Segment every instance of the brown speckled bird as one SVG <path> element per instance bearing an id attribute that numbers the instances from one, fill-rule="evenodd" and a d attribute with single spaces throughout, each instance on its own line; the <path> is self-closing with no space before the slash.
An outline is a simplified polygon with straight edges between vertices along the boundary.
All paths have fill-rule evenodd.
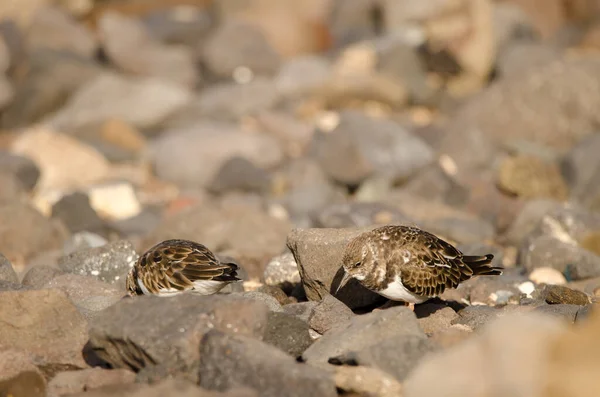
<path id="1" fill-rule="evenodd" d="M 377 228 L 362 234 L 350 241 L 345 250 L 342 261 L 345 273 L 337 289 L 336 293 L 353 277 L 363 286 L 393 301 L 401 301 L 413 306 L 443 293 L 446 288 L 455 288 L 462 282 L 479 275 L 502 275 L 502 268 L 490 266 L 494 255 L 489 254 L 482 256 L 465 256 L 455 247 L 432 234 L 415 227 L 390 225 Z"/>
<path id="2" fill-rule="evenodd" d="M 126 282 L 127 291 L 130 296 L 146 294 L 146 295 L 171 296 L 188 291 L 203 295 L 215 294 L 229 283 L 240 280 L 237 276 L 238 265 L 231 263 L 221 263 L 208 248 L 201 244 L 186 240 L 174 239 L 164 241 L 154 246 L 141 255 L 128 274 Z"/>

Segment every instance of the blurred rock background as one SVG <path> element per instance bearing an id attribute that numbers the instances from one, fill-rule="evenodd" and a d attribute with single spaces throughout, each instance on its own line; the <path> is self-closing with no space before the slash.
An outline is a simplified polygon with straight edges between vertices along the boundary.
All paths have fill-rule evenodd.
<path id="1" fill-rule="evenodd" d="M 418 225 L 472 253 L 495 252 L 497 262 L 509 268 L 503 281 L 475 283 L 447 295 L 458 300 L 495 305 L 560 283 L 594 301 L 600 288 L 600 0 L 21 0 L 0 2 L 0 251 L 16 272 L 1 278 L 0 289 L 53 287 L 65 290 L 79 311 L 87 317 L 113 304 L 123 287 L 123 277 L 138 254 L 163 239 L 184 238 L 201 242 L 222 256 L 231 257 L 244 268 L 246 290 L 266 284 L 284 289 L 278 304 L 292 305 L 299 300 L 321 300 L 332 279 L 318 270 L 329 266 L 327 248 L 344 240 L 334 232 L 289 234 L 293 228 L 342 228 L 394 223 Z M 585 390 L 550 384 L 555 396 L 586 396 Z M 558 304 L 570 305 L 570 294 L 559 293 Z M 373 296 L 352 304 L 354 309 L 372 303 Z M 577 312 L 565 307 L 561 315 L 574 317 Z M 408 387 L 419 389 L 419 372 Z M 332 326 L 319 321 L 315 329 L 323 331 Z M 308 289 L 294 288 L 301 276 Z M 86 282 L 94 292 L 81 290 Z"/>

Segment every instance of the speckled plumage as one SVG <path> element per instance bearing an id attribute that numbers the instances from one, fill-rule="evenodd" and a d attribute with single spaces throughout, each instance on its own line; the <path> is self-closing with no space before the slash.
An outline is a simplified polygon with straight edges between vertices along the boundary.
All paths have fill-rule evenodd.
<path id="1" fill-rule="evenodd" d="M 408 303 L 418 303 L 441 294 L 448 288 L 456 288 L 460 283 L 478 275 L 497 275 L 502 274 L 501 268 L 491 266 L 493 255 L 489 254 L 481 256 L 465 256 L 455 247 L 432 234 L 415 227 L 390 225 L 377 228 L 362 234 L 350 241 L 345 250 L 342 261 L 345 272 L 344 278 L 338 286 L 338 290 L 351 278 L 357 279 L 363 286 L 392 300 L 404 301 Z"/>
<path id="2" fill-rule="evenodd" d="M 164 241 L 154 246 L 141 255 L 127 276 L 127 290 L 129 295 L 155 294 L 161 296 L 166 296 L 188 291 L 205 295 L 214 294 L 231 282 L 238 281 L 237 274 L 238 266 L 233 263 L 221 263 L 208 248 L 201 244 L 186 240 L 174 239 Z"/>

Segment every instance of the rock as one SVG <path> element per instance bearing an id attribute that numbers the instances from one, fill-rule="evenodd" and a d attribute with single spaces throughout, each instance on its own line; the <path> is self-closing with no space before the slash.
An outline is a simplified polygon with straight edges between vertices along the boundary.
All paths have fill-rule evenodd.
<path id="1" fill-rule="evenodd" d="M 547 316 L 552 316 L 562 321 L 564 321 L 570 324 L 574 323 L 577 317 L 577 314 L 582 307 L 578 305 L 566 304 L 553 304 L 551 305 L 543 305 L 539 306 L 534 309 L 537 312 L 545 314 Z"/>
<path id="2" fill-rule="evenodd" d="M 108 385 L 117 385 L 130 384 L 135 381 L 135 373 L 125 369 L 120 369 L 110 370 L 99 368 L 91 368 L 78 371 L 68 371 L 57 374 L 48 384 L 48 391 L 49 395 L 63 396 L 64 395 L 70 395 L 99 388 Z"/>
<path id="3" fill-rule="evenodd" d="M 67 233 L 63 226 L 53 221 L 46 219 L 43 215 L 27 204 L 20 202 L 12 202 L 4 203 L 0 202 L 0 223 L 4 226 L 0 230 L 0 244 L 3 253 L 17 270 L 24 265 L 26 261 L 30 259 L 35 255 L 45 250 L 49 250 L 60 247 Z"/>
<path id="4" fill-rule="evenodd" d="M 32 22 L 27 32 L 27 44 L 29 49 L 49 49 L 68 52 L 87 58 L 93 58 L 97 49 L 97 44 L 93 33 L 84 25 L 75 20 L 73 17 L 60 8 L 52 6 L 46 6 L 36 10 Z"/>
<path id="5" fill-rule="evenodd" d="M 210 8 L 206 8 L 200 5 L 185 8 L 186 14 L 186 18 L 181 18 L 178 7 L 153 7 L 152 11 L 140 16 L 146 28 L 151 36 L 155 39 L 163 43 L 185 45 L 183 46 L 193 47 L 203 43 L 216 24 L 215 17 Z"/>
<path id="6" fill-rule="evenodd" d="M 330 63 L 322 57 L 311 55 L 306 55 L 288 59 L 282 64 L 274 81 L 278 92 L 287 98 L 291 99 L 301 97 L 317 92 L 320 87 L 326 84 L 332 73 Z"/>
<path id="7" fill-rule="evenodd" d="M 313 341 L 309 333 L 309 328 L 308 324 L 297 317 L 283 312 L 270 312 L 263 341 L 283 351 L 293 357 L 299 357 L 311 345 Z"/>
<path id="8" fill-rule="evenodd" d="M 110 119 L 119 119 L 137 128 L 143 129 L 155 127 L 173 113 L 187 104 L 192 99 L 189 91 L 175 84 L 155 78 L 134 78 L 105 73 L 89 81 L 74 93 L 64 107 L 47 121 L 55 128 L 62 131 L 80 131 L 94 126 L 98 126 Z M 98 98 L 102 99 L 99 105 Z"/>
<path id="9" fill-rule="evenodd" d="M 12 265 L 8 259 L 0 252 L 0 281 L 4 281 L 17 284 L 19 283 L 19 279 Z"/>
<path id="10" fill-rule="evenodd" d="M 309 300 L 321 301 L 327 294 L 333 294 L 342 277 L 341 260 L 345 247 L 351 239 L 373 228 L 371 227 L 357 229 L 353 228 L 343 229 L 295 229 L 288 235 L 287 245 L 293 254 L 296 261 L 306 295 Z M 368 306 L 375 303 L 385 301 L 381 296 L 364 288 L 355 280 L 351 280 L 335 297 L 352 309 Z"/>
<path id="11" fill-rule="evenodd" d="M 543 68 L 546 64 L 555 63 L 561 59 L 563 55 L 559 49 L 554 46 L 544 43 L 524 41 L 518 41 L 509 45 L 500 55 L 498 61 L 498 70 L 503 78 L 514 78 L 528 71 Z"/>
<path id="12" fill-rule="evenodd" d="M 231 78 L 238 68 L 243 67 L 249 69 L 252 75 L 272 75 L 277 72 L 280 62 L 280 58 L 267 41 L 261 31 L 254 26 L 240 21 L 228 20 L 219 26 L 205 44 L 202 50 L 202 59 L 208 70 L 217 77 L 226 78 Z"/>
<path id="13" fill-rule="evenodd" d="M 555 211 L 562 207 L 561 203 L 553 200 L 543 199 L 534 199 L 526 202 L 514 221 L 510 226 L 503 236 L 507 243 L 514 245 L 519 245 L 529 235 L 536 229 L 542 220 L 547 214 Z"/>
<path id="14" fill-rule="evenodd" d="M 170 132 L 157 139 L 153 145 L 153 161 L 158 177 L 185 186 L 207 186 L 215 177 L 219 169 L 229 160 L 233 157 L 243 157 L 259 168 L 266 169 L 274 166 L 281 162 L 283 154 L 281 149 L 275 139 L 263 134 L 255 134 L 247 133 L 229 124 L 204 122 L 195 126 Z"/>
<path id="15" fill-rule="evenodd" d="M 595 103 L 600 101 L 597 91 L 591 88 L 598 75 L 599 62 L 591 57 L 583 57 L 576 59 L 563 59 L 500 81 L 481 95 L 465 104 L 457 113 L 448 126 L 440 150 L 453 159 L 459 171 L 473 169 L 479 166 L 490 167 L 498 155 L 497 145 L 518 139 L 553 148 L 562 153 L 567 151 L 582 138 L 596 131 L 598 114 L 590 109 L 595 109 Z M 574 113 L 569 110 L 573 105 L 581 111 Z"/>
<path id="16" fill-rule="evenodd" d="M 275 312 L 279 312 L 283 311 L 281 303 L 277 299 L 271 295 L 263 292 L 255 291 L 248 291 L 240 293 L 233 293 L 234 296 L 244 297 L 242 298 L 260 302 L 264 304 L 270 311 Z"/>
<path id="17" fill-rule="evenodd" d="M 327 134 L 318 134 L 314 136 L 313 142 L 315 154 L 321 166 L 330 177 L 344 184 L 353 185 L 358 184 L 371 174 L 375 173 L 387 176 L 396 181 L 406 179 L 433 161 L 433 151 L 427 144 L 392 121 L 372 119 L 357 112 L 346 111 L 341 114 L 340 121 L 335 130 Z"/>
<path id="18" fill-rule="evenodd" d="M 123 71 L 138 75 L 151 77 L 188 87 L 194 87 L 198 80 L 198 71 L 195 64 L 192 49 L 182 46 L 166 45 L 154 40 L 146 29 L 142 22 L 119 13 L 110 11 L 102 14 L 98 21 L 98 28 L 104 50 L 111 61 Z"/>
<path id="19" fill-rule="evenodd" d="M 591 303 L 588 295 L 583 292 L 571 289 L 565 286 L 557 285 L 546 285 L 540 294 L 548 304 L 567 304 L 584 306 Z"/>
<path id="20" fill-rule="evenodd" d="M 539 380 L 545 378 L 545 366 L 550 357 L 549 347 L 553 340 L 563 332 L 565 328 L 561 322 L 540 314 L 512 314 L 496 320 L 484 328 L 482 332 L 464 342 L 425 358 L 411 373 L 403 384 L 405 397 L 427 397 L 439 395 L 473 397 L 488 394 L 530 396 L 543 395 L 542 390 L 544 383 Z M 431 377 L 432 373 L 441 374 L 434 383 Z M 449 368 L 455 368 L 451 373 L 443 372 Z M 464 366 L 465 361 L 471 364 Z"/>
<path id="21" fill-rule="evenodd" d="M 248 386 L 258 391 L 261 396 L 278 396 L 285 397 L 315 395 L 322 396 L 337 396 L 332 376 L 325 371 L 295 362 L 293 358 L 261 341 L 240 335 L 235 336 L 226 334 L 213 330 L 206 334 L 202 341 L 200 351 L 200 386 L 212 390 L 223 391 L 238 385 Z M 271 375 L 267 377 L 262 376 L 265 372 Z"/>
<path id="22" fill-rule="evenodd" d="M 354 317 L 354 313 L 344 304 L 331 295 L 326 295 L 321 302 L 318 303 L 311 312 L 308 321 L 309 327 L 320 334 L 324 334 L 332 329 L 346 326 L 349 321 Z"/>
<path id="23" fill-rule="evenodd" d="M 453 322 L 457 320 L 459 316 L 452 308 L 448 306 L 429 303 L 425 303 L 414 308 L 420 326 L 427 335 L 432 335 L 447 330 L 452 326 Z"/>
<path id="24" fill-rule="evenodd" d="M 393 206 L 377 202 L 353 202 L 351 203 L 338 203 L 332 204 L 322 209 L 318 215 L 316 226 L 326 228 L 366 227 L 372 225 L 397 224 L 404 224 L 411 223 L 411 219 Z"/>
<path id="25" fill-rule="evenodd" d="M 31 158 L 41 168 L 41 177 L 37 186 L 38 190 L 67 189 L 72 189 L 85 186 L 88 184 L 100 181 L 109 176 L 109 163 L 103 156 L 94 149 L 70 137 L 43 126 L 33 127 L 21 134 L 12 146 L 13 152 Z M 41 146 L 45 150 L 38 150 Z"/>
<path id="26" fill-rule="evenodd" d="M 36 164 L 36 163 L 27 157 L 20 156 L 4 151 L 0 151 L 0 169 L 6 170 L 9 173 L 15 175 L 23 188 L 27 191 L 33 190 L 37 183 L 40 177 L 40 170 Z"/>
<path id="27" fill-rule="evenodd" d="M 283 306 L 283 311 L 288 314 L 293 315 L 305 322 L 308 323 L 310 315 L 319 302 L 310 301 L 306 302 L 293 303 Z"/>
<path id="28" fill-rule="evenodd" d="M 107 236 L 109 232 L 108 228 L 104 221 L 97 214 L 90 204 L 90 199 L 85 193 L 79 192 L 75 192 L 64 196 L 52 206 L 52 217 L 61 220 L 67 227 L 71 233 L 88 232 L 97 233 L 101 235 Z"/>
<path id="29" fill-rule="evenodd" d="M 194 107 L 196 111 L 196 117 L 206 117 L 214 120 L 235 121 L 254 115 L 272 108 L 279 102 L 280 98 L 279 94 L 276 89 L 275 83 L 265 78 L 257 78 L 245 84 L 227 83 L 215 84 L 202 91 L 198 101 Z"/>
<path id="30" fill-rule="evenodd" d="M 559 271 L 553 268 L 549 267 L 538 267 L 533 270 L 529 275 L 530 280 L 537 284 L 560 285 L 566 284 L 566 280 L 563 274 Z"/>
<path id="31" fill-rule="evenodd" d="M 256 292 L 260 292 L 271 296 L 277 300 L 280 305 L 284 305 L 288 303 L 288 297 L 286 293 L 280 288 L 276 286 L 263 285 L 254 291 Z"/>
<path id="32" fill-rule="evenodd" d="M 130 218 L 138 215 L 142 212 L 142 207 L 136 196 L 135 190 L 131 183 L 127 182 L 112 182 L 90 187 L 87 192 L 90 198 L 90 203 L 93 209 L 104 218 L 112 221 L 116 221 Z"/>
<path id="33" fill-rule="evenodd" d="M 16 176 L 12 174 L 5 170 L 0 170 L 0 186 L 2 186 L 2 190 L 0 192 L 0 202 L 20 201 L 20 200 L 24 199 L 27 195 Z"/>
<path id="34" fill-rule="evenodd" d="M 126 293 L 125 289 L 100 281 L 92 276 L 85 276 L 73 274 L 56 275 L 44 285 L 44 288 L 51 288 L 63 290 L 81 313 L 89 320 L 97 313 L 115 304 L 123 298 Z"/>
<path id="35" fill-rule="evenodd" d="M 501 315 L 502 309 L 481 305 L 475 306 L 468 306 L 458 312 L 458 317 L 451 321 L 451 325 L 459 324 L 467 327 L 473 330 L 478 330 Z"/>
<path id="36" fill-rule="evenodd" d="M 392 349 L 399 354 L 398 359 L 404 357 L 401 352 L 404 348 L 403 340 L 407 343 L 421 339 L 426 340 L 427 338 L 419 326 L 415 314 L 405 307 L 394 307 L 354 317 L 346 326 L 334 329 L 324 335 L 312 344 L 303 354 L 303 358 L 308 364 L 322 366 L 326 364 L 331 358 L 344 357 L 346 362 L 352 353 L 353 357 L 372 348 L 379 353 L 383 344 L 393 340 L 398 346 Z M 370 366 L 384 366 L 393 364 L 386 359 L 381 362 Z M 397 371 L 403 371 L 407 369 L 403 363 Z M 389 368 L 380 368 L 386 371 Z M 391 347 L 389 342 L 386 346 Z"/>
<path id="37" fill-rule="evenodd" d="M 301 281 L 300 276 L 296 262 L 291 252 L 286 252 L 286 253 L 275 257 L 269 261 L 263 274 L 263 279 L 267 285 L 278 286 L 285 290 L 286 289 L 290 290 Z"/>
<path id="38" fill-rule="evenodd" d="M 90 248 L 101 247 L 109 243 L 103 236 L 88 232 L 84 231 L 77 233 L 73 234 L 65 243 L 63 247 L 63 251 L 64 255 L 68 255 L 74 252 L 85 250 Z"/>
<path id="39" fill-rule="evenodd" d="M 3 110 L 2 121 L 3 128 L 10 128 L 29 127 L 31 123 L 36 123 L 49 114 L 60 109 L 68 98 L 83 85 L 97 77 L 102 71 L 101 67 L 93 60 L 62 51 L 50 50 L 38 50 L 28 54 L 27 60 L 29 67 L 16 90 L 14 99 L 8 107 Z M 35 92 L 37 94 L 32 97 L 31 92 Z"/>
<path id="40" fill-rule="evenodd" d="M 236 156 L 231 158 L 225 162 L 217 172 L 211 183 L 208 186 L 208 190 L 217 194 L 229 191 L 236 190 L 261 193 L 266 192 L 270 186 L 270 179 L 267 172 L 257 167 L 250 161 L 245 158 Z"/>
<path id="41" fill-rule="evenodd" d="M 107 283 L 124 286 L 126 274 L 127 274 L 137 259 L 138 255 L 130 242 L 123 240 L 110 243 L 103 246 L 74 252 L 60 258 L 58 264 L 60 269 L 68 273 L 91 276 Z"/>
<path id="42" fill-rule="evenodd" d="M 111 364 L 113 368 L 128 368 L 136 371 L 158 367 L 163 369 L 165 375 L 181 374 L 195 381 L 198 373 L 196 367 L 202 335 L 211 329 L 262 338 L 267 322 L 267 309 L 262 303 L 225 296 L 200 296 L 192 294 L 182 294 L 166 299 L 154 296 L 143 296 L 123 300 L 101 312 L 93 319 L 90 329 L 90 346 L 101 359 Z"/>
<path id="43" fill-rule="evenodd" d="M 598 182 L 597 172 L 600 168 L 600 163 L 598 158 L 595 154 L 600 145 L 600 139 L 598 134 L 594 134 L 582 139 L 562 160 L 561 167 L 571 191 L 571 198 L 589 208 L 596 210 L 600 207 L 600 190 L 597 188 Z"/>
<path id="44" fill-rule="evenodd" d="M 8 348 L 20 349 L 34 356 L 36 365 L 47 375 L 51 376 L 58 371 L 69 369 L 78 369 L 87 367 L 82 354 L 82 350 L 88 339 L 87 322 L 70 301 L 64 292 L 54 289 L 43 290 L 0 292 L 0 350 Z"/>
<path id="45" fill-rule="evenodd" d="M 459 344 L 470 338 L 474 333 L 469 327 L 462 325 L 459 324 L 450 326 L 448 329 L 436 332 L 430 336 L 430 340 L 434 343 L 441 348 L 449 348 Z"/>
<path id="46" fill-rule="evenodd" d="M 41 289 L 50 281 L 56 277 L 64 273 L 59 269 L 50 266 L 38 265 L 37 266 L 33 266 L 27 270 L 21 282 L 23 286 L 32 288 L 33 289 Z"/>
<path id="47" fill-rule="evenodd" d="M 335 367 L 335 379 L 336 387 L 349 394 L 354 392 L 357 395 L 364 395 L 382 397 L 402 396 L 402 387 L 400 383 L 390 375 L 382 371 L 375 368 L 360 366 L 356 367 L 352 366 Z"/>
<path id="48" fill-rule="evenodd" d="M 12 392 L 14 397 L 34 395 L 45 396 L 46 385 L 46 381 L 41 373 L 32 360 L 28 353 L 20 350 L 9 348 L 0 352 L 0 392 L 8 396 Z M 19 393 L 16 389 L 26 388 L 32 387 L 28 391 L 32 394 Z"/>
<path id="49" fill-rule="evenodd" d="M 0 381 L 0 391 L 3 395 L 15 397 L 46 397 L 46 383 L 44 378 L 39 373 L 31 371 L 26 371 L 6 380 Z"/>
<path id="50" fill-rule="evenodd" d="M 507 192 L 526 199 L 537 198 L 549 198 L 564 201 L 568 195 L 568 189 L 559 169 L 556 164 L 548 163 L 536 157 L 527 155 L 523 155 L 505 159 L 500 166 L 498 178 L 499 187 Z"/>
<path id="51" fill-rule="evenodd" d="M 293 115 L 283 110 L 275 110 L 262 111 L 254 116 L 258 124 L 258 128 L 275 137 L 282 145 L 285 153 L 288 158 L 295 159 L 299 158 L 306 153 L 314 132 L 313 126 L 305 120 L 299 119 Z"/>

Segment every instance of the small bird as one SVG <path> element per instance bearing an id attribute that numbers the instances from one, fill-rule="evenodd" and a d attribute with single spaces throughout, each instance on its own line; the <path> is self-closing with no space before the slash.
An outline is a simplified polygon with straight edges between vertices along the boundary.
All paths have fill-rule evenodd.
<path id="1" fill-rule="evenodd" d="M 238 265 L 231 263 L 221 263 L 208 248 L 201 244 L 192 241 L 177 239 L 164 241 L 154 246 L 141 255 L 128 274 L 126 284 L 128 295 L 146 295 L 171 296 L 188 291 L 202 295 L 209 295 L 217 293 L 229 283 L 240 280 L 237 276 Z"/>
<path id="2" fill-rule="evenodd" d="M 460 283 L 478 275 L 502 275 L 502 268 L 491 266 L 492 254 L 481 256 L 465 256 L 455 247 L 432 234 L 415 227 L 406 226 L 388 225 L 363 233 L 349 242 L 343 255 L 342 264 L 345 273 L 337 288 L 336 293 L 353 277 L 363 286 L 393 301 L 402 301 L 414 309 L 414 303 L 421 303 L 443 293 L 446 288 L 456 288 Z"/>

